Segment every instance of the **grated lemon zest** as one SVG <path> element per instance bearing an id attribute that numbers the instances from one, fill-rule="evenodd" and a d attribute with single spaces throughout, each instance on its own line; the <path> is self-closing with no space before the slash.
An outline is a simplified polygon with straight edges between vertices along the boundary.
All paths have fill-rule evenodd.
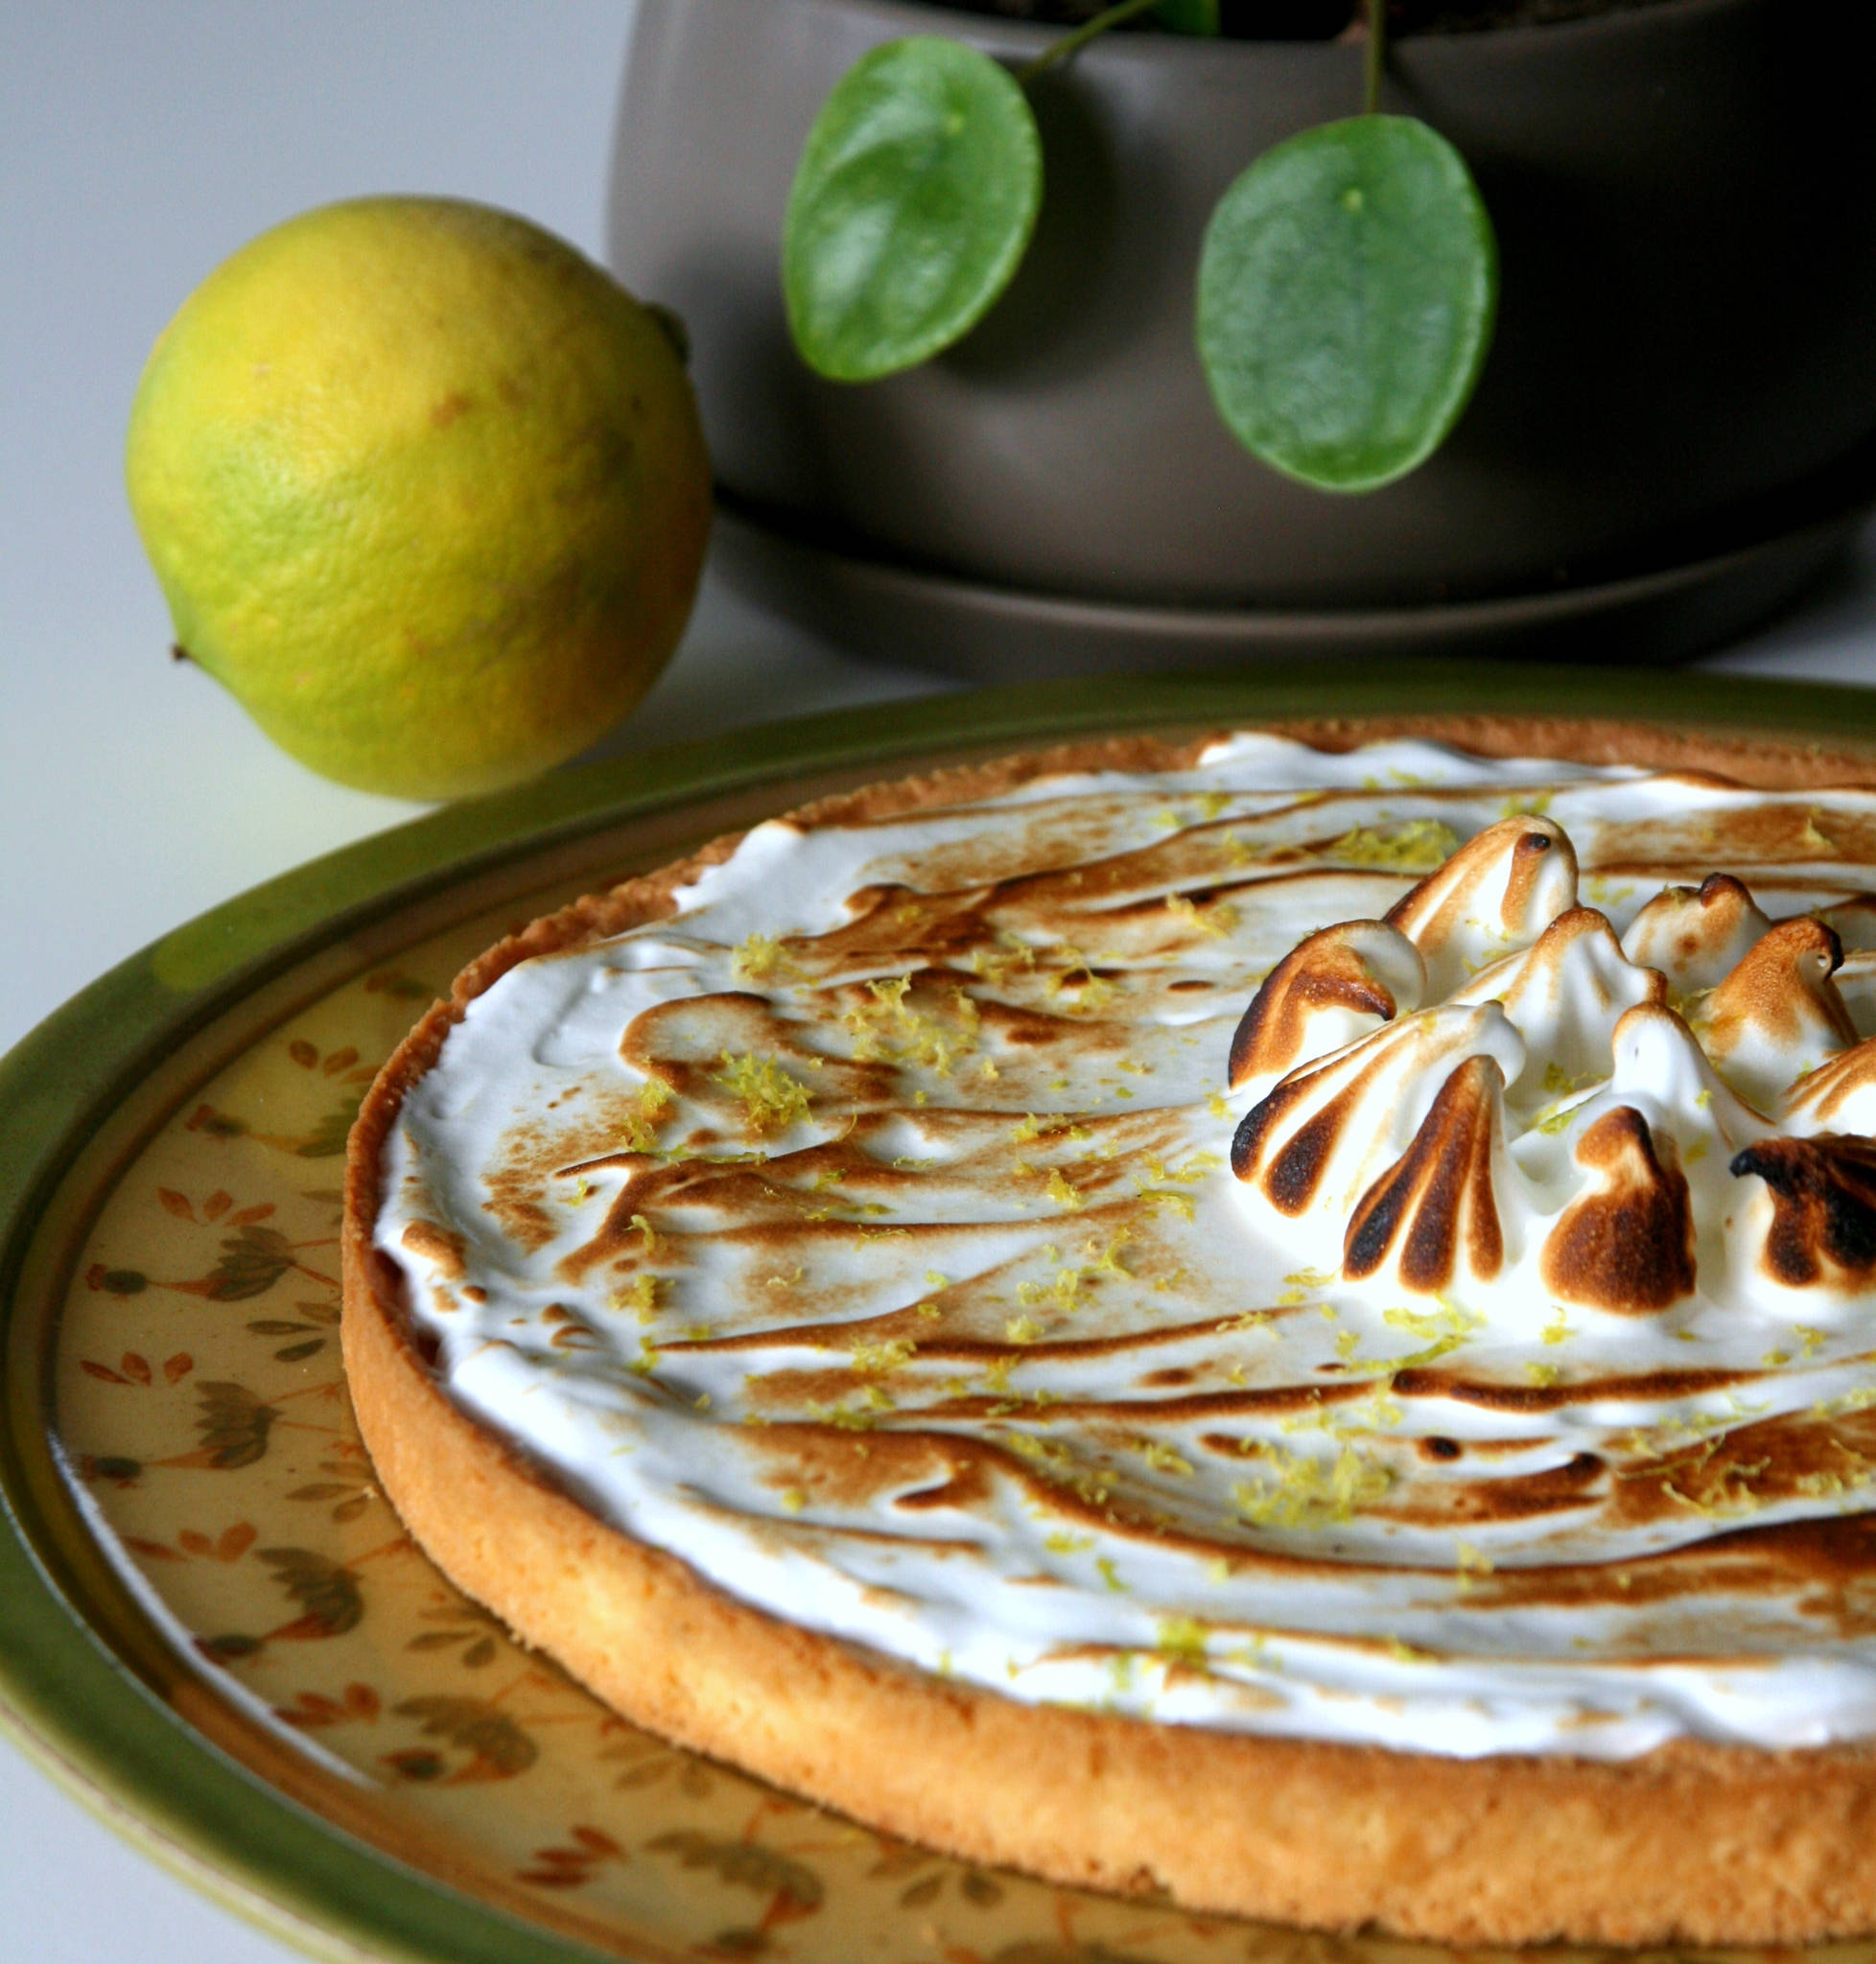
<path id="1" fill-rule="evenodd" d="M 1356 829 L 1332 841 L 1325 850 L 1329 855 L 1353 865 L 1401 871 L 1431 872 L 1442 864 L 1462 844 L 1458 831 L 1442 821 L 1421 818 L 1382 826 Z"/>
<path id="2" fill-rule="evenodd" d="M 743 1102 L 746 1132 L 751 1137 L 785 1129 L 810 1116 L 810 1096 L 808 1088 L 773 1060 L 749 1053 L 734 1055 L 726 1050 L 721 1055 L 723 1069 L 711 1080 L 729 1090 Z"/>

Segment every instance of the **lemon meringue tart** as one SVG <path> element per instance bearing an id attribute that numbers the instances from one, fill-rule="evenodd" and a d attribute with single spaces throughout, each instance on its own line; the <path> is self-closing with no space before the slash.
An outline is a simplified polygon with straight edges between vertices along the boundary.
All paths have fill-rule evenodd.
<path id="1" fill-rule="evenodd" d="M 1613 726 L 1421 721 L 1090 744 L 831 799 L 536 924 L 478 960 L 387 1064 L 353 1132 L 348 1167 L 343 1339 L 353 1398 L 386 1491 L 441 1568 L 630 1718 L 898 1835 L 1099 1889 L 1165 1892 L 1191 1908 L 1472 1942 L 1788 1943 L 1876 1929 L 1876 799 L 1867 761 Z"/>

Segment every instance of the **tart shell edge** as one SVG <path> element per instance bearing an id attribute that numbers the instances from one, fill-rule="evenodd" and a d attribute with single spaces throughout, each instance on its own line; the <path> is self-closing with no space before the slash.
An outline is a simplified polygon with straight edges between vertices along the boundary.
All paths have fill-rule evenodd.
<path id="1" fill-rule="evenodd" d="M 420 1547 L 459 1586 L 633 1722 L 897 1836 L 1068 1885 L 1170 1898 L 1184 1907 L 1343 1930 L 1368 1927 L 1453 1943 L 1792 1944 L 1876 1929 L 1876 1742 L 1780 1752 L 1683 1741 L 1622 1763 L 1547 1755 L 1463 1759 L 1188 1727 L 1019 1701 L 922 1672 L 741 1604 L 668 1555 L 599 1521 L 541 1468 L 462 1411 L 439 1386 L 404 1307 L 395 1272 L 372 1248 L 381 1149 L 408 1089 L 430 1066 L 467 1004 L 519 962 L 668 914 L 671 892 L 735 848 L 729 836 L 686 860 L 541 919 L 474 961 L 393 1055 L 365 1098 L 347 1153 L 341 1340 L 354 1409 L 382 1486 Z M 1876 782 L 1870 758 L 1819 747 L 1550 717 L 1358 716 L 1255 725 L 1331 750 L 1403 734 L 1474 750 L 1712 771 L 1759 786 Z M 1178 767 L 1211 739 L 1137 737 L 1070 745 L 836 795 L 793 815 L 822 822 L 878 817 L 990 794 L 1051 770 Z"/>

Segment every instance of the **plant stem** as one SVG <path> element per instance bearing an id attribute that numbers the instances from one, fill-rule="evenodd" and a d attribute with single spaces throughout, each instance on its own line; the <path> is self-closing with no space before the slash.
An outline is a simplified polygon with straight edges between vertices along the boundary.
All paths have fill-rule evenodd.
<path id="1" fill-rule="evenodd" d="M 1031 61 L 1016 71 L 1018 81 L 1025 82 L 1074 55 L 1085 45 L 1110 29 L 1142 13 L 1159 4 L 1161 0 L 1120 0 L 1120 4 L 1110 7 L 1047 48 Z"/>
<path id="2" fill-rule="evenodd" d="M 1386 0 L 1368 0 L 1368 42 L 1366 56 L 1364 112 L 1371 115 L 1378 113 L 1386 52 Z"/>

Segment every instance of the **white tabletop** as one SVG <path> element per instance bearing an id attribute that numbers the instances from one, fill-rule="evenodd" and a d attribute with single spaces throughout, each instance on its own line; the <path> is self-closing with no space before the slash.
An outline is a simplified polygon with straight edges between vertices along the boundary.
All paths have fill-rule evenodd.
<path id="1" fill-rule="evenodd" d="M 150 341 L 195 282 L 246 238 L 303 207 L 367 191 L 424 191 L 474 197 L 526 213 L 598 255 L 609 131 L 631 0 L 562 0 L 546 11 L 494 0 L 325 0 L 317 8 L 226 0 L 83 0 L 69 6 L 0 9 L 0 1051 L 99 972 L 187 917 L 285 869 L 419 810 L 317 781 L 271 747 L 211 681 L 167 661 L 168 621 L 123 504 L 119 455 L 130 393 Z M 174 1882 L 95 1822 L 9 1746 L 0 1743 L 0 1954 L 35 1964 L 84 1964 L 119 1954 L 151 1964 L 277 1964 L 294 1954 Z M 858 661 L 763 620 L 711 582 L 673 666 L 613 747 L 655 744 L 778 715 L 937 689 L 938 679 Z M 1790 619 L 1714 662 L 1727 668 L 1876 683 L 1876 526 L 1854 560 Z"/>

